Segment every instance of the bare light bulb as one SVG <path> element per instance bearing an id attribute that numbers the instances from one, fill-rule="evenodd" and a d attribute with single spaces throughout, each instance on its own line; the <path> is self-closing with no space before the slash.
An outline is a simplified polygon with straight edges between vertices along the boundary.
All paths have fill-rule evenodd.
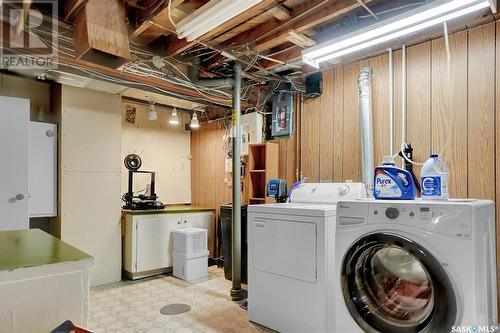
<path id="1" fill-rule="evenodd" d="M 148 120 L 153 121 L 157 120 L 158 118 L 158 114 L 157 112 L 154 104 L 151 104 L 148 111 L 147 116 Z"/>
<path id="2" fill-rule="evenodd" d="M 194 111 L 193 116 L 190 123 L 190 127 L 193 128 L 199 128 L 200 124 L 199 126 L 199 121 L 197 117 L 197 113 L 195 112 Z"/>
<path id="3" fill-rule="evenodd" d="M 169 123 L 175 125 L 179 124 L 179 118 L 177 113 L 177 109 L 174 107 L 172 111 L 171 116 L 169 122 Z"/>

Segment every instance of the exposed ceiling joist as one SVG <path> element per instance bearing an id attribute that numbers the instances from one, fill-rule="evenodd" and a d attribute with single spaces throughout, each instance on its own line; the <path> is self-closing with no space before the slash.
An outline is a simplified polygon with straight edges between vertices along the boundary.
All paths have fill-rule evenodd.
<path id="1" fill-rule="evenodd" d="M 320 7 L 309 14 L 303 16 L 299 19 L 281 29 L 275 31 L 275 32 L 263 34 L 264 38 L 262 38 L 256 42 L 256 49 L 260 51 L 265 51 L 281 43 L 291 31 L 299 32 L 299 33 L 303 31 L 337 19 L 361 6 L 357 0 L 343 0 L 341 1 L 334 1 Z M 370 2 L 372 0 L 365 0 L 365 4 Z"/>
<path id="2" fill-rule="evenodd" d="M 287 66 L 294 65 L 294 63 L 300 61 L 301 57 L 302 48 L 298 46 L 294 45 L 283 50 L 277 52 L 270 55 L 271 60 L 267 60 L 265 59 L 260 62 L 260 64 L 263 68 L 260 72 L 268 71 L 281 66 Z"/>
<path id="3" fill-rule="evenodd" d="M 293 30 L 292 30 L 287 33 L 286 38 L 287 40 L 296 45 L 303 48 L 307 48 L 316 45 L 316 42 L 312 39 L 306 35 L 302 33 L 299 33 Z"/>
<path id="4" fill-rule="evenodd" d="M 285 21 L 291 18 L 291 11 L 287 8 L 281 5 L 278 5 L 270 10 L 273 16 L 277 19 L 281 21 Z"/>
<path id="5" fill-rule="evenodd" d="M 78 13 L 81 8 L 85 5 L 88 0 L 67 0 L 62 3 L 63 14 L 63 18 L 66 20 L 72 20 Z"/>
<path id="6" fill-rule="evenodd" d="M 275 0 L 263 0 L 262 2 L 237 16 L 214 29 L 213 29 L 198 39 L 202 41 L 207 41 L 213 38 L 222 34 L 227 31 L 232 29 L 260 14 L 268 9 L 275 4 Z M 178 54 L 193 46 L 198 42 L 195 41 L 189 42 L 188 43 L 186 39 L 182 39 L 175 41 L 172 35 L 168 40 L 165 49 L 165 55 L 173 56 Z"/>
<path id="7" fill-rule="evenodd" d="M 277 20 L 269 20 L 257 26 L 252 30 L 240 34 L 224 42 L 222 46 L 239 45 L 245 45 L 254 41 L 258 51 L 268 50 L 282 43 L 287 40 L 287 35 L 290 31 L 301 32 L 305 31 L 335 19 L 361 6 L 356 0 L 343 0 L 339 1 L 319 0 L 313 1 L 306 1 L 300 2 L 291 10 L 290 19 L 284 22 Z"/>
<path id="8" fill-rule="evenodd" d="M 225 46 L 236 45 L 242 45 L 250 43 L 248 42 L 258 38 L 267 32 L 276 30 L 280 28 L 283 24 L 282 22 L 276 19 L 271 19 L 260 24 L 250 31 L 245 32 L 241 33 L 226 41 L 221 45 Z M 307 1 L 299 4 L 293 8 L 290 14 L 291 15 L 290 19 L 293 19 L 299 16 L 303 12 L 311 9 L 319 5 L 321 3 L 326 1 L 324 0 L 314 0 L 312 1 Z"/>
<path id="9" fill-rule="evenodd" d="M 279 8 L 277 12 L 277 7 L 282 7 L 286 10 L 283 6 L 278 5 L 278 6 L 272 8 L 261 13 L 232 29 L 226 32 L 211 40 L 212 43 L 219 44 L 238 35 L 247 31 L 271 19 L 279 20 L 278 16 L 279 17 L 283 18 L 284 16 L 283 12 Z"/>
<path id="10" fill-rule="evenodd" d="M 130 33 L 130 38 L 146 46 L 151 42 L 163 35 L 168 34 L 173 31 L 175 31 L 175 28 L 170 21 L 168 5 L 168 1 L 164 1 L 161 7 L 149 16 L 144 18 L 142 23 Z M 171 17 L 174 22 L 178 22 L 183 18 L 190 14 L 190 12 L 183 10 L 180 6 L 185 0 L 172 0 L 170 9 Z"/>

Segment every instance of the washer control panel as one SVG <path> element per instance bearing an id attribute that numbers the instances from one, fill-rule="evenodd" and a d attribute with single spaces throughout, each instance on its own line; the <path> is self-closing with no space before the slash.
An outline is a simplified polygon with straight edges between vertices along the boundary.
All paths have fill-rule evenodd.
<path id="1" fill-rule="evenodd" d="M 385 211 L 385 216 L 390 219 L 393 220 L 398 218 L 400 213 L 399 214 L 399 209 L 394 207 L 388 207 Z"/>
<path id="2" fill-rule="evenodd" d="M 369 224 L 385 224 L 388 228 L 392 225 L 403 225 L 459 238 L 470 239 L 472 230 L 472 211 L 470 206 L 462 205 L 448 205 L 441 203 L 434 203 L 426 201 L 397 202 L 393 201 L 375 201 L 361 200 L 359 201 L 339 202 L 337 210 L 339 225 L 351 225 L 363 223 Z"/>

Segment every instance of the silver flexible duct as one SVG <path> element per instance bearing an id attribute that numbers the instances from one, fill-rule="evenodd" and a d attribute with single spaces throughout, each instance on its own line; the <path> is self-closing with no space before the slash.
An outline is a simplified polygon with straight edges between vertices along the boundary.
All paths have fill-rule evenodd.
<path id="1" fill-rule="evenodd" d="M 359 88 L 359 106 L 360 124 L 362 156 L 362 178 L 367 190 L 368 197 L 371 197 L 373 193 L 374 169 L 373 142 L 372 117 L 372 105 L 371 80 L 373 73 L 373 69 L 368 67 L 360 69 L 358 80 Z"/>

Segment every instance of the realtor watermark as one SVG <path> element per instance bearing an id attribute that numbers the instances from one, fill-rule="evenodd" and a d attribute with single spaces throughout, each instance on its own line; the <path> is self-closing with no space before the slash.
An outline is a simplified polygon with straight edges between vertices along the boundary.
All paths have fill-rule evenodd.
<path id="1" fill-rule="evenodd" d="M 37 8 L 30 7 L 27 2 L 22 0 L 4 0 L 0 2 L 0 40 L 1 44 L 0 51 L 0 68 L 5 69 L 53 69 L 57 67 L 58 31 L 58 23 L 52 19 L 58 17 L 58 1 L 54 0 L 36 1 Z"/>

